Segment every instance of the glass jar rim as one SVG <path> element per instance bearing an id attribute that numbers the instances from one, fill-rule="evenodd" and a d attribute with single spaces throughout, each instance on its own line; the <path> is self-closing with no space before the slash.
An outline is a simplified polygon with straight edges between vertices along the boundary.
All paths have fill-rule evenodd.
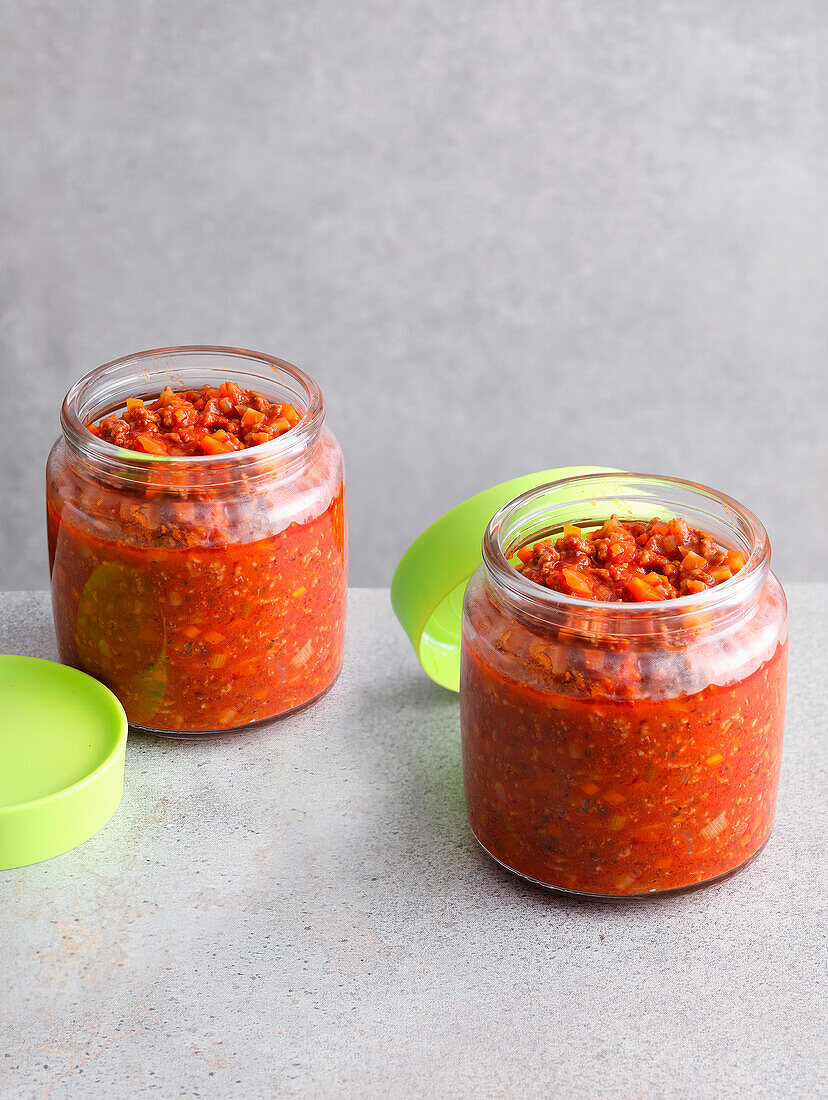
<path id="1" fill-rule="evenodd" d="M 591 473 L 560 479 L 526 491 L 502 507 L 490 521 L 483 538 L 482 549 L 484 572 L 497 591 L 534 615 L 565 613 L 573 625 L 579 618 L 592 625 L 597 614 L 607 622 L 655 620 L 662 626 L 697 612 L 721 612 L 724 616 L 732 609 L 740 608 L 763 587 L 770 566 L 771 548 L 766 530 L 755 514 L 731 497 L 703 484 L 673 477 L 632 472 Z M 733 521 L 730 529 L 740 537 L 747 554 L 744 566 L 729 580 L 698 593 L 663 601 L 621 602 L 597 601 L 564 594 L 525 578 L 508 560 L 521 546 L 544 537 L 539 534 L 519 542 L 515 525 L 520 513 L 551 494 L 556 494 L 546 509 L 541 508 L 534 514 L 550 520 L 555 511 L 606 499 L 618 503 L 625 499 L 618 487 L 637 485 L 648 485 L 685 492 L 716 503 Z M 576 495 L 591 486 L 605 487 L 609 492 L 607 496 Z M 664 504 L 649 493 L 632 499 Z M 600 518 L 609 519 L 610 512 Z"/>
<path id="2" fill-rule="evenodd" d="M 306 452 L 320 435 L 325 419 L 325 404 L 319 385 L 302 370 L 287 361 L 271 355 L 242 348 L 218 345 L 180 345 L 142 351 L 117 358 L 88 372 L 71 387 L 64 398 L 60 416 L 62 431 L 69 444 L 78 452 L 98 460 L 104 466 L 132 467 L 137 470 L 194 468 L 239 470 L 243 466 L 265 460 L 290 460 Z M 119 373 L 134 366 L 136 381 L 148 380 L 147 365 L 152 360 L 209 357 L 239 359 L 257 365 L 260 369 L 248 372 L 228 367 L 228 374 L 261 381 L 269 378 L 267 371 L 286 376 L 299 386 L 306 403 L 300 419 L 291 430 L 266 443 L 225 454 L 185 456 L 153 455 L 124 449 L 98 437 L 88 430 L 87 424 L 124 403 L 106 404 L 107 394 L 111 395 Z M 105 401 L 94 415 L 87 418 L 81 411 L 91 403 L 94 395 Z"/>

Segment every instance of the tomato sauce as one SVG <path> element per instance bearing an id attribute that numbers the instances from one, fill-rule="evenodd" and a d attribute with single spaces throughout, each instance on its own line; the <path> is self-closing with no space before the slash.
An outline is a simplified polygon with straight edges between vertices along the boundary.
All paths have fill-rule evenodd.
<path id="1" fill-rule="evenodd" d="M 347 578 L 345 491 L 339 446 L 326 429 L 299 473 L 285 475 L 275 459 L 254 477 L 240 476 L 229 484 L 226 473 L 215 485 L 203 466 L 194 474 L 179 468 L 116 486 L 72 464 L 64 450 L 50 462 L 47 508 L 54 615 L 61 659 L 105 682 L 121 700 L 132 724 L 163 731 L 202 732 L 235 729 L 294 710 L 322 694 L 334 680 L 342 664 Z M 250 448 L 285 431 L 286 407 L 257 400 L 260 395 L 227 384 L 214 390 L 189 391 L 145 404 L 130 402 L 124 415 L 103 419 L 92 433 L 129 450 L 189 456 L 212 453 L 205 442 L 224 430 L 233 443 L 218 442 L 229 450 Z M 218 425 L 211 421 L 213 404 L 229 391 L 235 400 Z M 196 410 L 184 423 L 166 417 L 165 412 Z M 264 415 L 255 423 L 245 416 L 249 407 Z"/>
<path id="2" fill-rule="evenodd" d="M 484 848 L 507 867 L 541 883 L 587 895 L 628 896 L 681 889 L 719 878 L 743 865 L 763 846 L 771 830 L 781 760 L 787 661 L 784 594 L 771 574 L 757 606 L 717 637 L 701 614 L 685 634 L 656 632 L 648 637 L 605 635 L 600 608 L 577 629 L 539 627 L 502 608 L 480 575 L 474 577 L 466 597 L 461 668 L 461 705 L 465 786 L 471 827 Z M 570 595 L 583 583 L 581 599 L 636 603 L 642 598 L 630 584 L 639 578 L 663 594 L 647 598 L 668 600 L 689 592 L 687 582 L 700 581 L 707 589 L 730 578 L 709 576 L 716 569 L 738 572 L 744 562 L 680 521 L 622 524 L 613 518 L 588 537 L 570 529 L 554 544 L 536 544 L 519 555 L 517 567 L 527 578 Z M 613 554 L 598 556 L 602 545 L 625 549 L 616 569 L 605 564 Z M 706 565 L 685 561 L 690 553 L 706 558 Z"/>
<path id="3" fill-rule="evenodd" d="M 231 382 L 225 382 L 218 387 L 204 386 L 199 390 L 176 391 L 166 386 L 157 399 L 148 403 L 137 397 L 127 399 L 125 410 L 118 415 L 105 417 L 97 424 L 88 424 L 89 430 L 98 437 L 119 447 L 153 455 L 181 456 L 217 455 L 260 445 L 278 437 L 288 431 L 299 422 L 300 416 L 292 404 L 271 403 L 258 391 L 242 388 Z"/>

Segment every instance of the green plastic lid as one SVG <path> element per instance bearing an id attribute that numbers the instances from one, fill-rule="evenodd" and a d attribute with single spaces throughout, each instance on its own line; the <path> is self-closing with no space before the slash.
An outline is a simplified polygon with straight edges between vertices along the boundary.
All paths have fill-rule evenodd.
<path id="1" fill-rule="evenodd" d="M 74 848 L 97 833 L 110 819 L 120 803 L 123 790 L 127 719 L 121 703 L 104 685 L 76 669 L 49 661 L 0 654 L 0 871 L 46 860 Z"/>
<path id="2" fill-rule="evenodd" d="M 391 600 L 394 611 L 411 641 L 423 669 L 437 683 L 455 692 L 459 691 L 461 618 L 464 594 L 468 581 L 481 562 L 481 546 L 486 527 L 498 510 L 521 493 L 553 481 L 585 474 L 615 472 L 605 467 L 565 467 L 531 474 L 497 485 L 470 498 L 441 517 L 416 539 L 401 559 L 392 580 Z"/>

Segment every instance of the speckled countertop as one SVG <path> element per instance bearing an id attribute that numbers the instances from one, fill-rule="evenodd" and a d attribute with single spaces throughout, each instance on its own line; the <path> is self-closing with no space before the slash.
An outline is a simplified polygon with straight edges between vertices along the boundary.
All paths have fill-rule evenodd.
<path id="1" fill-rule="evenodd" d="M 456 699 L 423 676 L 381 590 L 351 591 L 347 665 L 336 687 L 315 708 L 254 735 L 191 744 L 132 737 L 128 745 L 125 799 L 112 822 L 86 845 L 46 863 L 0 874 L 0 1096 L 21 1097 L 332 1095 L 767 1098 L 826 1096 L 826 810 L 825 693 L 828 676 L 828 585 L 791 585 L 791 671 L 785 756 L 775 831 L 765 852 L 741 876 L 677 899 L 619 905 L 578 903 L 531 887 L 498 868 L 476 847 L 465 821 Z M 56 656 L 47 597 L 33 593 L 0 595 L 0 652 Z"/>

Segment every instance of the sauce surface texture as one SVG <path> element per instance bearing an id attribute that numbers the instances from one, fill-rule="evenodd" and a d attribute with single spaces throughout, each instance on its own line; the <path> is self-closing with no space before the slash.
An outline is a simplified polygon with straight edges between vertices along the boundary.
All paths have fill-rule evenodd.
<path id="1" fill-rule="evenodd" d="M 539 542 L 518 552 L 519 570 L 527 578 L 561 593 L 598 601 L 633 602 L 667 600 L 703 591 L 727 581 L 744 566 L 744 559 L 737 551 L 722 549 L 706 532 L 690 527 L 680 518 L 665 520 L 653 519 L 647 523 L 620 520 L 613 516 L 599 528 L 589 533 L 568 524 L 558 540 Z"/>
<path id="2" fill-rule="evenodd" d="M 103 418 L 98 424 L 88 424 L 89 430 L 98 437 L 119 447 L 149 454 L 188 457 L 228 453 L 266 443 L 290 430 L 301 418 L 292 404 L 271 403 L 258 391 L 241 388 L 233 382 L 225 382 L 218 387 L 204 386 L 199 390 L 175 391 L 168 385 L 156 399 L 147 404 L 140 398 L 128 398 L 123 413 Z"/>

